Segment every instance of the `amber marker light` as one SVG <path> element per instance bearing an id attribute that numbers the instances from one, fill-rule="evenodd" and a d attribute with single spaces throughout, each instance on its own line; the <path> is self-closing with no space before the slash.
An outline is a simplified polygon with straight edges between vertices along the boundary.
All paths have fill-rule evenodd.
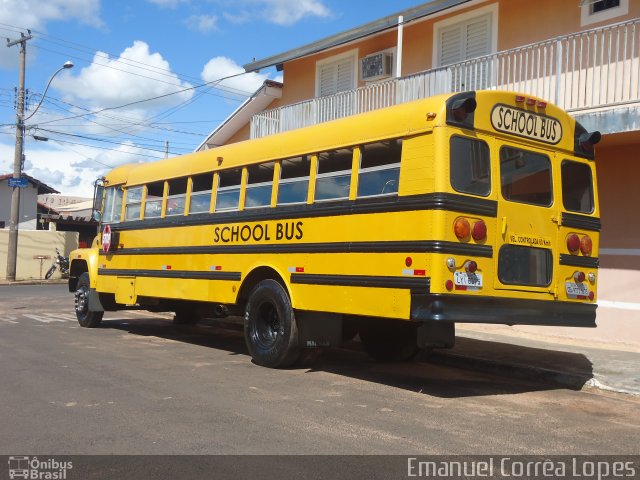
<path id="1" fill-rule="evenodd" d="M 584 256 L 590 256 L 592 252 L 592 241 L 591 239 L 587 234 L 580 239 L 580 250 Z"/>
<path id="2" fill-rule="evenodd" d="M 580 239 L 577 234 L 573 233 L 567 236 L 566 242 L 569 252 L 576 254 L 580 248 Z"/>
<path id="3" fill-rule="evenodd" d="M 461 240 L 469 237 L 471 228 L 468 220 L 462 217 L 458 217 L 455 221 L 453 226 L 456 237 Z"/>

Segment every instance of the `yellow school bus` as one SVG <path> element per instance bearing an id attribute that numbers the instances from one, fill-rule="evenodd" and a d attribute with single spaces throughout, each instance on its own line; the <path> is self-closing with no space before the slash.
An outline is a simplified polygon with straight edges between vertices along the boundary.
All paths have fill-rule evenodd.
<path id="1" fill-rule="evenodd" d="M 243 315 L 246 344 L 255 363 L 273 368 L 293 365 L 306 349 L 337 346 L 358 334 L 365 350 L 377 360 L 409 359 L 420 348 L 445 348 L 454 345 L 455 322 L 594 327 L 600 226 L 594 150 L 601 134 L 587 131 L 563 110 L 538 98 L 511 92 L 475 91 L 433 97 L 301 129 L 151 163 L 118 167 L 97 183 L 96 208 L 101 213 L 100 232 L 91 248 L 78 250 L 71 254 L 69 289 L 75 293 L 75 310 L 81 326 L 97 327 L 104 312 L 131 308 L 175 312 L 175 323 L 191 323 L 208 316 Z"/>

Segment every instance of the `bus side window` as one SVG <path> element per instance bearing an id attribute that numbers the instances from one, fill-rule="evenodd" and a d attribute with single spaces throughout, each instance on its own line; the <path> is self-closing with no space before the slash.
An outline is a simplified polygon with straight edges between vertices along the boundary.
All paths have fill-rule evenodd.
<path id="1" fill-rule="evenodd" d="M 211 196 L 213 180 L 213 174 L 209 173 L 192 176 L 192 189 L 189 214 L 209 212 L 211 203 Z"/>
<path id="2" fill-rule="evenodd" d="M 248 175 L 245 200 L 245 208 L 252 208 L 270 206 L 271 200 L 271 194 L 273 186 L 274 167 L 275 163 L 272 162 L 263 164 L 248 166 Z"/>
<path id="3" fill-rule="evenodd" d="M 128 188 L 126 192 L 125 220 L 139 220 L 140 218 L 143 187 L 134 187 L 132 188 Z"/>
<path id="4" fill-rule="evenodd" d="M 402 139 L 392 140 L 365 145 L 361 147 L 361 154 L 358 184 L 358 197 L 363 197 L 381 195 L 397 194 L 400 169 L 400 165 L 402 146 Z"/>
<path id="5" fill-rule="evenodd" d="M 327 200 L 348 199 L 350 186 L 353 155 L 353 150 L 350 148 L 336 150 L 327 152 L 318 153 L 318 170 L 315 188 L 315 201 Z"/>
<path id="6" fill-rule="evenodd" d="M 184 215 L 186 202 L 187 178 L 183 178 L 173 179 L 168 181 L 166 216 L 177 215 Z"/>
<path id="7" fill-rule="evenodd" d="M 118 223 L 120 220 L 120 214 L 122 210 L 122 198 L 124 194 L 121 185 L 117 187 L 110 187 L 105 189 L 104 206 L 104 213 L 101 220 L 105 223 Z"/>
<path id="8" fill-rule="evenodd" d="M 281 161 L 281 168 L 277 204 L 280 205 L 303 203 L 307 203 L 310 172 L 310 156 L 305 156 L 287 159 Z"/>
<path id="9" fill-rule="evenodd" d="M 488 145 L 483 141 L 456 136 L 452 136 L 450 142 L 450 179 L 452 187 L 458 192 L 484 196 L 488 196 L 491 190 L 490 165 L 490 155 Z"/>
<path id="10" fill-rule="evenodd" d="M 239 206 L 240 193 L 242 177 L 242 169 L 238 168 L 219 172 L 219 176 L 218 187 L 216 193 L 215 211 L 228 211 L 237 210 Z"/>
<path id="11" fill-rule="evenodd" d="M 164 182 L 160 181 L 161 182 L 155 182 L 147 185 L 147 193 L 144 211 L 144 218 L 153 218 L 160 217 L 162 212 L 162 203 L 164 191 Z"/>

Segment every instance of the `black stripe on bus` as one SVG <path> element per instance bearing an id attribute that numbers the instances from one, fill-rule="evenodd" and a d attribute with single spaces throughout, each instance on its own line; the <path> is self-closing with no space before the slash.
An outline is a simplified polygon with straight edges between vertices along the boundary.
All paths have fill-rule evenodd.
<path id="1" fill-rule="evenodd" d="M 367 199 L 347 200 L 290 206 L 269 207 L 239 211 L 193 214 L 124 222 L 111 224 L 112 231 L 117 231 L 219 224 L 291 219 L 378 213 L 429 210 L 447 210 L 495 218 L 497 214 L 497 201 L 450 193 L 431 193 L 430 194 L 396 197 L 390 197 Z"/>
<path id="2" fill-rule="evenodd" d="M 394 277 L 382 276 L 348 275 L 312 274 L 295 273 L 291 275 L 291 283 L 296 284 L 338 286 L 366 287 L 381 288 L 406 289 L 419 293 L 429 293 L 430 289 L 430 277 Z"/>
<path id="3" fill-rule="evenodd" d="M 196 279 L 215 280 L 230 280 L 237 281 L 241 280 L 241 272 L 201 271 L 171 270 L 152 270 L 130 269 L 107 269 L 103 268 L 98 270 L 98 275 L 111 276 L 143 277 L 158 278 Z"/>
<path id="4" fill-rule="evenodd" d="M 225 254 L 271 254 L 278 253 L 282 254 L 293 253 L 381 253 L 437 253 L 491 258 L 493 254 L 492 246 L 433 240 L 435 241 L 400 241 L 378 242 L 336 242 L 314 243 L 284 244 L 231 245 L 184 246 L 166 247 L 130 248 L 120 248 L 109 253 L 109 255 L 170 255 Z M 100 255 L 105 256 L 104 252 L 100 251 Z"/>
<path id="5" fill-rule="evenodd" d="M 574 255 L 566 254 L 560 254 L 560 258 L 559 261 L 560 265 L 580 267 L 593 269 L 597 269 L 599 266 L 599 258 L 595 257 L 583 257 Z"/>
<path id="6" fill-rule="evenodd" d="M 561 221 L 563 226 L 566 226 L 572 228 L 588 230 L 600 232 L 601 228 L 601 223 L 600 218 L 563 212 Z"/>

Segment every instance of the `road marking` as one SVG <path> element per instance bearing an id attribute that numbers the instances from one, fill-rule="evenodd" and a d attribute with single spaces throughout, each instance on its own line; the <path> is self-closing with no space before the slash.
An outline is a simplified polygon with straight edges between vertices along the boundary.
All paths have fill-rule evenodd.
<path id="1" fill-rule="evenodd" d="M 62 322 L 66 322 L 70 321 L 69 315 L 65 314 L 42 313 L 44 314 L 24 314 L 21 316 L 43 323 Z"/>
<path id="2" fill-rule="evenodd" d="M 9 316 L 5 317 L 0 317 L 0 322 L 15 324 L 16 324 L 20 323 L 16 321 L 17 319 L 17 317 L 13 316 Z"/>

